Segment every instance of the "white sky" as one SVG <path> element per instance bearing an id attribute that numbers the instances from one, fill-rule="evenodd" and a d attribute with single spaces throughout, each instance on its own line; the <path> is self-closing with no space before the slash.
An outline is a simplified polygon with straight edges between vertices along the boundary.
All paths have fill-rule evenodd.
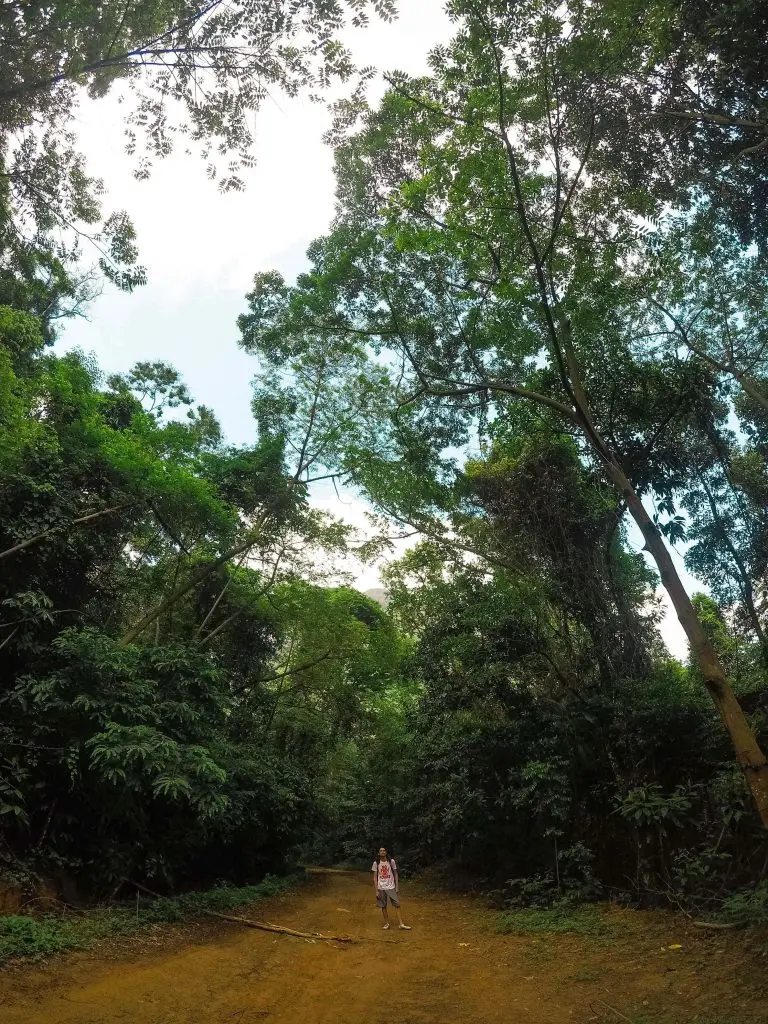
<path id="1" fill-rule="evenodd" d="M 196 400 L 214 409 L 231 443 L 250 443 L 255 438 L 250 406 L 254 360 L 237 347 L 236 317 L 245 310 L 245 297 L 255 272 L 277 268 L 290 282 L 304 267 L 307 244 L 328 229 L 335 203 L 331 152 L 321 141 L 329 119 L 325 108 L 304 98 L 270 100 L 257 117 L 257 166 L 248 175 L 246 192 L 221 195 L 205 177 L 202 162 L 180 153 L 157 165 L 149 181 L 135 182 L 124 148 L 122 110 L 113 96 L 81 106 L 77 127 L 90 172 L 103 178 L 106 186 L 105 210 L 126 209 L 136 226 L 143 264 L 149 269 L 149 283 L 129 296 L 108 288 L 92 305 L 87 319 L 68 324 L 60 345 L 93 352 L 106 372 L 124 371 L 140 359 L 163 359 L 179 369 Z M 423 74 L 429 48 L 451 37 L 451 26 L 443 11 L 443 0 L 400 0 L 401 16 L 391 25 L 374 22 L 367 30 L 347 32 L 346 40 L 358 65 Z M 353 494 L 343 493 L 339 502 L 330 484 L 320 486 L 312 501 L 358 527 L 365 525 L 365 505 Z M 662 630 L 670 651 L 684 659 L 688 647 L 676 617 L 668 612 Z M 376 567 L 353 566 L 361 590 L 380 585 Z M 675 558 L 689 589 L 701 589 Z"/>

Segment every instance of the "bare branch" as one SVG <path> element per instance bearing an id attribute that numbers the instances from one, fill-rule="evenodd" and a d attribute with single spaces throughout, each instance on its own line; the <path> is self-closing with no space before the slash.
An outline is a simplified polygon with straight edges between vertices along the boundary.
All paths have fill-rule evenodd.
<path id="1" fill-rule="evenodd" d="M 700 112 L 688 110 L 675 110 L 663 109 L 651 115 L 656 118 L 664 116 L 674 117 L 691 121 L 704 121 L 732 127 L 744 127 L 768 131 L 768 122 L 764 122 L 738 118 L 711 112 Z"/>

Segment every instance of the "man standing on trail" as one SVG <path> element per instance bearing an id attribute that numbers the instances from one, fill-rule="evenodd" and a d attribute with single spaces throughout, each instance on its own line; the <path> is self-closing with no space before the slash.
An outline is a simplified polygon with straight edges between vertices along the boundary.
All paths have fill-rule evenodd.
<path id="1" fill-rule="evenodd" d="M 400 929 L 411 930 L 409 925 L 404 924 L 400 911 L 399 890 L 399 879 L 395 859 L 388 857 L 386 848 L 382 846 L 372 866 L 373 881 L 377 905 L 382 911 L 385 930 L 390 928 L 387 906 L 389 902 L 396 910 Z"/>

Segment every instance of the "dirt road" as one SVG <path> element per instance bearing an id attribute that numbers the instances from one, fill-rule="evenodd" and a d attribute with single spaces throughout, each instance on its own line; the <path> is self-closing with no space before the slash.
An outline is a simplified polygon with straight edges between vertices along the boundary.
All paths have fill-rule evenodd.
<path id="1" fill-rule="evenodd" d="M 619 910 L 610 911 L 622 926 L 619 940 L 569 936 L 501 936 L 495 931 L 497 917 L 475 900 L 435 896 L 416 886 L 403 885 L 403 906 L 413 932 L 382 932 L 368 877 L 352 873 L 317 873 L 306 887 L 258 906 L 251 915 L 298 929 L 359 936 L 364 941 L 348 946 L 301 940 L 210 921 L 192 928 L 163 929 L 136 942 L 63 957 L 44 967 L 16 967 L 0 973 L 0 1020 L 5 1024 L 303 1024 L 547 1024 L 600 1022 L 750 1024 L 766 1020 L 765 1003 L 755 979 L 759 978 L 731 937 L 698 934 L 670 915 L 645 915 Z"/>

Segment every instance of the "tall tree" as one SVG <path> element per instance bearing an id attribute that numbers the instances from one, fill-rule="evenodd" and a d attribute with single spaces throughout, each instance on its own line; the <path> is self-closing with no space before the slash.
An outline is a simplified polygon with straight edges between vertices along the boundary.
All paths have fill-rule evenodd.
<path id="1" fill-rule="evenodd" d="M 311 358 L 319 345 L 356 353 L 357 371 L 389 418 L 379 422 L 378 450 L 391 458 L 394 448 L 434 469 L 445 464 L 445 447 L 462 445 L 482 422 L 503 423 L 517 402 L 526 403 L 578 440 L 583 457 L 601 469 L 639 529 L 687 635 L 704 683 L 724 722 L 764 823 L 768 826 L 768 763 L 681 581 L 660 528 L 643 503 L 643 492 L 667 493 L 681 480 L 679 456 L 668 443 L 670 433 L 698 404 L 712 404 L 711 388 L 696 367 L 671 356 L 663 366 L 643 343 L 651 252 L 622 189 L 607 190 L 598 151 L 608 141 L 593 134 L 583 143 L 581 115 L 565 98 L 578 81 L 591 82 L 588 65 L 571 63 L 564 12 L 503 3 L 456 0 L 451 9 L 460 26 L 453 44 L 432 53 L 433 77 L 414 81 L 397 75 L 379 110 L 366 113 L 363 128 L 337 155 L 339 209 L 334 232 L 309 250 L 314 267 L 291 290 L 275 278 L 258 278 L 249 316 L 242 321 L 246 342 L 268 360 Z M 371 480 L 360 445 L 347 456 L 346 467 L 365 483 Z"/>
<path id="2" fill-rule="evenodd" d="M 129 372 L 104 379 L 92 361 L 75 352 L 60 356 L 47 351 L 39 322 L 27 312 L 0 306 L 0 748 L 0 820 L 3 824 L 0 870 L 76 875 L 90 892 L 109 893 L 121 876 L 136 873 L 173 885 L 227 876 L 247 878 L 279 865 L 311 815 L 319 764 L 336 741 L 342 743 L 363 717 L 364 694 L 379 690 L 396 663 L 397 643 L 383 611 L 354 591 L 321 589 L 332 553 L 345 550 L 346 529 L 306 504 L 306 475 L 323 436 L 311 427 L 313 405 L 256 403 L 261 429 L 258 444 L 244 448 L 227 447 L 212 411 L 195 406 L 178 373 L 163 363 L 140 363 Z M 314 427 L 330 429 L 333 421 L 317 414 Z M 323 728 L 305 728 L 309 716 L 320 717 Z M 296 659 L 283 663 L 294 634 Z M 280 707 L 280 733 L 270 728 Z"/>
<path id="3" fill-rule="evenodd" d="M 756 640 L 764 672 L 768 667 L 768 636 L 766 632 L 763 590 L 766 573 L 765 525 L 765 506 L 753 502 L 741 483 L 741 477 L 747 467 L 757 459 L 762 462 L 762 457 L 752 449 L 741 451 L 734 441 L 718 438 L 713 448 L 698 445 L 699 458 L 698 471 L 683 499 L 683 504 L 690 517 L 688 540 L 692 542 L 685 556 L 687 569 L 707 583 L 720 606 L 733 610 L 740 629 Z"/>

